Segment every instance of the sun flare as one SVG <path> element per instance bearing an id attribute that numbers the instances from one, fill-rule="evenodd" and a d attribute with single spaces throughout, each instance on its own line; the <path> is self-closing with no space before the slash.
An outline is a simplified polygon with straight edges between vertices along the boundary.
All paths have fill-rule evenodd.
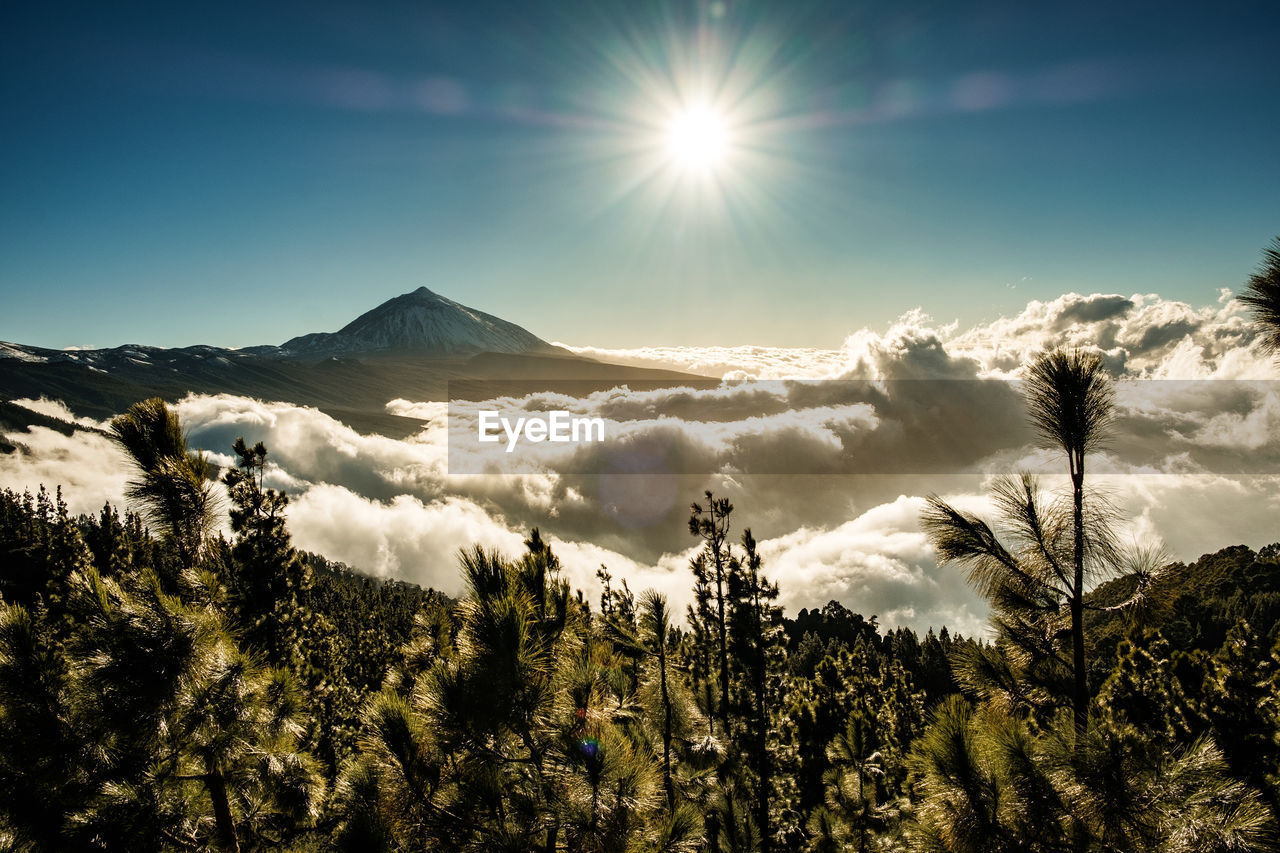
<path id="1" fill-rule="evenodd" d="M 685 168 L 700 170 L 712 170 L 723 162 L 729 146 L 729 134 L 724 117 L 707 107 L 690 107 L 672 117 L 667 127 L 666 138 L 667 151 L 674 161 Z"/>

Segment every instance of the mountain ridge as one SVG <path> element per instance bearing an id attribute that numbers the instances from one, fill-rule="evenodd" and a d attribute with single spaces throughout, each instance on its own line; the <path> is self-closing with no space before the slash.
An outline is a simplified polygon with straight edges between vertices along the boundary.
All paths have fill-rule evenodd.
<path id="1" fill-rule="evenodd" d="M 266 344 L 235 348 L 201 344 L 169 348 L 133 343 L 101 348 L 53 349 L 0 340 L 0 362 L 9 359 L 32 363 L 71 362 L 98 368 L 130 361 L 138 365 L 171 354 L 184 354 L 198 358 L 235 360 L 247 356 L 278 359 L 345 357 L 388 352 L 446 357 L 457 357 L 485 352 L 546 354 L 566 352 L 516 324 L 461 304 L 423 286 L 385 301 L 358 316 L 336 332 L 315 332 L 297 336 L 278 346 Z"/>
<path id="2" fill-rule="evenodd" d="M 266 345 L 234 349 L 205 345 L 171 348 L 134 344 L 98 349 L 57 350 L 0 341 L 0 401 L 44 397 L 61 401 L 78 414 L 102 419 L 122 412 L 132 403 L 155 396 L 177 401 L 189 393 L 237 395 L 317 407 L 353 427 L 396 437 L 412 434 L 422 426 L 416 420 L 387 414 L 386 403 L 398 397 L 423 401 L 447 399 L 450 382 L 480 380 L 499 384 L 484 387 L 491 391 L 509 387 L 510 393 L 529 393 L 534 387 L 557 388 L 567 381 L 602 390 L 623 382 L 635 387 L 675 383 L 714 386 L 718 380 L 675 371 L 617 365 L 582 356 L 546 342 L 517 325 L 442 297 L 424 287 L 384 302 L 335 332 L 298 336 L 279 346 Z"/>

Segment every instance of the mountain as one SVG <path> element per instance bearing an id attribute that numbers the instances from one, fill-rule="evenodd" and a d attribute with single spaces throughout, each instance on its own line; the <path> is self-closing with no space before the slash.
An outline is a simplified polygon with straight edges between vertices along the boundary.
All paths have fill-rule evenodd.
<path id="1" fill-rule="evenodd" d="M 288 357 L 335 356 L 394 351 L 453 355 L 484 352 L 515 353 L 549 352 L 557 349 L 516 324 L 467 307 L 433 292 L 424 286 L 394 298 L 363 314 L 335 333 L 313 333 L 291 339 L 281 346 L 276 355 Z"/>
<path id="2" fill-rule="evenodd" d="M 280 345 L 232 349 L 201 345 L 170 349 L 140 345 L 91 350 L 57 350 L 0 342 L 0 401 L 45 397 L 62 401 L 78 415 L 102 419 L 122 412 L 132 403 L 154 396 L 176 401 L 187 394 L 230 394 L 314 406 L 358 430 L 399 437 L 415 433 L 422 427 L 419 421 L 387 414 L 386 403 L 396 398 L 424 401 L 447 400 L 450 383 L 481 381 L 484 391 L 523 394 L 535 390 L 587 391 L 626 383 L 634 389 L 678 383 L 714 387 L 718 381 L 679 372 L 614 365 L 579 356 L 551 345 L 515 324 L 462 305 L 423 288 L 387 301 L 335 332 L 303 335 Z M 0 434 L 21 424 L 38 425 L 22 407 L 13 407 L 0 422 Z"/>

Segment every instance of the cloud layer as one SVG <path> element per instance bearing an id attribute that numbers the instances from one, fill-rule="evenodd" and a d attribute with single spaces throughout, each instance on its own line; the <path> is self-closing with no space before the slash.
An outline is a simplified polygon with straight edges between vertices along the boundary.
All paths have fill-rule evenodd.
<path id="1" fill-rule="evenodd" d="M 682 609 L 689 599 L 688 560 L 696 543 L 684 529 L 688 503 L 709 488 L 734 500 L 736 528 L 752 527 L 789 612 L 835 599 L 888 625 L 948 625 L 969 634 L 982 630 L 986 609 L 953 567 L 937 567 L 917 522 L 924 495 L 935 492 L 981 510 L 985 477 L 1024 466 L 1056 473 L 1060 461 L 1034 445 L 1014 383 L 1023 364 L 1050 345 L 1096 346 L 1121 382 L 1116 440 L 1094 464 L 1098 482 L 1126 512 L 1126 537 L 1161 536 L 1182 560 L 1240 541 L 1257 547 L 1269 540 L 1280 483 L 1265 472 L 1280 471 L 1280 400 L 1275 362 L 1263 355 L 1240 306 L 1226 295 L 1216 305 L 1197 307 L 1148 295 L 1068 294 L 1050 302 L 1031 302 L 1019 315 L 968 329 L 936 324 L 921 311 L 909 312 L 883 331 L 857 330 L 840 350 L 786 350 L 757 347 L 612 350 L 576 346 L 576 351 L 613 362 L 666 367 L 739 381 L 716 388 L 509 397 L 490 404 L 510 411 L 567 410 L 606 417 L 625 427 L 630 456 L 591 457 L 592 447 L 551 447 L 522 459 L 518 472 L 459 476 L 456 436 L 475 422 L 439 401 L 388 400 L 387 411 L 425 420 L 424 430 L 404 441 L 359 433 L 316 409 L 226 395 L 189 397 L 177 405 L 193 441 L 226 465 L 235 437 L 265 441 L 271 453 L 270 483 L 291 492 L 290 525 L 298 545 L 374 573 L 458 592 L 457 549 L 476 543 L 514 555 L 531 525 L 548 534 L 575 584 L 591 592 L 601 563 L 636 590 L 654 585 Z M 128 468 L 118 451 L 100 434 L 80 432 L 70 437 L 39 428 L 6 436 L 21 452 L 0 459 L 0 487 L 63 483 L 73 511 L 92 511 L 106 500 L 121 501 Z M 25 401 L 48 414 L 72 416 L 47 401 Z"/>
<path id="2" fill-rule="evenodd" d="M 1066 294 L 1051 301 L 1032 301 L 1016 316 L 960 330 L 957 324 L 937 324 L 920 309 L 908 312 L 883 332 L 864 328 L 850 335 L 840 350 L 757 347 L 651 347 L 620 349 L 558 344 L 583 355 L 617 363 L 679 370 L 718 378 L 827 379 L 853 375 L 862 378 L 957 378 L 957 374 L 978 378 L 1007 378 L 1016 374 L 1031 356 L 1052 345 L 1083 345 L 1102 349 L 1114 374 L 1138 378 L 1198 379 L 1213 378 L 1256 379 L 1276 378 L 1275 363 L 1266 357 L 1240 303 L 1225 289 L 1216 305 L 1196 307 L 1184 302 L 1164 300 L 1154 294 Z"/>

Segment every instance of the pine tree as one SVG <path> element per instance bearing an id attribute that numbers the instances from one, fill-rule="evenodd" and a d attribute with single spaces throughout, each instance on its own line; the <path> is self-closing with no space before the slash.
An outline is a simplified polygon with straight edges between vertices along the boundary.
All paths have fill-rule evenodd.
<path id="1" fill-rule="evenodd" d="M 782 700 L 785 649 L 780 609 L 775 603 L 779 593 L 777 586 L 762 573 L 762 560 L 749 528 L 742 535 L 742 558 L 730 557 L 728 580 L 728 632 L 732 679 L 727 707 L 735 724 L 729 730 L 746 758 L 754 787 L 752 814 L 758 833 L 760 853 L 769 853 L 774 843 L 774 826 L 772 814 L 774 808 L 777 762 L 777 743 L 781 721 L 778 714 Z"/>
<path id="2" fill-rule="evenodd" d="M 302 634 L 306 631 L 314 635 L 323 633 L 324 625 L 317 625 L 315 615 L 303 611 L 302 600 L 310 584 L 310 571 L 292 547 L 286 524 L 287 494 L 265 486 L 267 450 L 261 441 L 250 448 L 242 438 L 237 438 L 233 446 L 238 466 L 229 470 L 222 476 L 231 500 L 230 521 L 234 540 L 231 550 L 232 563 L 229 573 L 230 598 L 242 634 L 249 646 L 264 653 L 271 662 L 301 671 Z"/>
<path id="3" fill-rule="evenodd" d="M 381 843 L 397 849 L 552 851 L 563 849 L 622 852 L 643 838 L 672 851 L 685 849 L 691 821 L 687 808 L 667 809 L 660 761 L 644 735 L 638 699 L 632 695 L 616 696 L 607 674 L 618 665 L 617 634 L 593 619 L 562 578 L 557 557 L 535 529 L 526 542 L 526 553 L 515 562 L 476 548 L 461 555 L 467 593 L 450 617 L 457 629 L 434 634 L 450 648 L 436 652 L 428 669 L 414 676 L 407 697 L 396 690 L 407 682 L 394 678 L 368 709 L 359 757 L 343 771 L 335 799 L 342 820 L 339 837 L 348 850 Z"/>
<path id="4" fill-rule="evenodd" d="M 1222 646 L 1206 663 L 1200 707 L 1201 714 L 1211 728 L 1213 738 L 1237 776 L 1263 792 L 1276 816 L 1280 818 L 1280 691 L 1280 644 L 1272 654 L 1262 644 L 1253 628 L 1242 620 L 1232 628 Z"/>
<path id="5" fill-rule="evenodd" d="M 712 604 L 714 599 L 710 584 L 705 553 L 700 553 L 690 560 L 690 567 L 694 576 L 693 603 L 687 607 L 687 618 L 691 632 L 684 656 L 690 663 L 691 672 L 696 689 L 699 705 L 706 719 L 709 736 L 715 736 L 715 722 L 720 712 L 720 693 L 716 671 L 716 662 L 718 658 L 718 625 Z"/>
<path id="6" fill-rule="evenodd" d="M 0 605 L 0 830 L 14 849 L 57 850 L 67 846 L 70 819 L 90 801 L 99 779 L 92 765 L 86 765 L 81 756 L 92 754 L 94 743 L 86 738 L 73 714 L 68 685 L 68 667 L 60 645 L 47 623 L 18 605 Z"/>
<path id="7" fill-rule="evenodd" d="M 1262 333 L 1262 343 L 1269 352 L 1280 352 L 1280 237 L 1276 237 L 1263 251 L 1263 260 L 1256 272 L 1249 277 L 1246 290 L 1237 298 L 1250 309 Z"/>
<path id="8" fill-rule="evenodd" d="M 1087 559 L 1110 559 L 1110 542 L 1105 530 L 1106 515 L 1094 514 L 1089 520 L 1090 530 L 1086 531 L 1085 491 L 1086 456 L 1103 442 L 1114 417 L 1114 390 L 1098 354 L 1078 350 L 1052 351 L 1037 359 L 1027 371 L 1026 396 L 1030 419 L 1045 444 L 1062 450 L 1067 456 L 1072 492 L 1070 573 L 1053 554 L 1054 548 L 1040 548 L 1067 594 L 1070 616 L 1073 685 L 1072 708 L 1077 732 L 1087 729 L 1089 703 L 1083 618 Z M 1024 513 L 1034 511 L 1034 502 L 1021 494 L 1008 506 Z M 1036 525 L 1028 518 L 1027 530 L 1036 530 Z"/>
<path id="9" fill-rule="evenodd" d="M 697 503 L 692 503 L 689 524 L 690 533 L 702 540 L 704 560 L 694 564 L 695 575 L 700 570 L 709 574 L 708 581 L 698 581 L 710 587 L 714 603 L 713 622 L 718 681 L 718 707 L 714 713 L 719 717 L 723 728 L 728 729 L 729 673 L 727 606 L 730 564 L 733 557 L 728 538 L 733 507 L 727 498 L 716 499 L 711 492 L 706 491 L 706 509 Z"/>
<path id="10" fill-rule="evenodd" d="M 85 715 L 97 714 L 86 726 L 112 757 L 104 798 L 90 810 L 85 823 L 99 834 L 121 832 L 121 816 L 129 816 L 171 844 L 177 837 L 208 838 L 227 850 L 312 823 L 317 815 L 322 782 L 312 759 L 299 749 L 304 723 L 299 694 L 287 672 L 262 668 L 239 649 L 218 612 L 207 604 L 189 604 L 164 592 L 155 576 L 130 577 L 122 584 L 90 573 L 82 577 L 78 591 L 81 629 L 71 645 L 73 689 Z M 203 790 L 206 800 L 192 799 L 189 788 Z M 189 595 L 197 601 L 207 596 L 195 589 Z"/>
<path id="11" fill-rule="evenodd" d="M 671 626 L 665 597 L 651 590 L 641 596 L 641 623 L 646 649 L 655 660 L 658 671 L 658 681 L 661 710 L 663 786 L 669 811 L 674 812 L 676 805 L 676 795 L 672 774 L 674 718 L 675 714 L 672 697 L 674 676 L 668 670 L 668 638 Z"/>
<path id="12" fill-rule="evenodd" d="M 181 568 L 191 568 L 196 564 L 214 523 L 216 514 L 216 494 L 212 488 L 216 469 L 204 454 L 190 451 L 177 415 L 158 397 L 132 405 L 128 411 L 111 422 L 110 435 L 131 459 L 138 474 L 128 485 L 127 496 L 141 506 L 145 517 L 161 531 L 163 538 L 175 549 Z"/>

